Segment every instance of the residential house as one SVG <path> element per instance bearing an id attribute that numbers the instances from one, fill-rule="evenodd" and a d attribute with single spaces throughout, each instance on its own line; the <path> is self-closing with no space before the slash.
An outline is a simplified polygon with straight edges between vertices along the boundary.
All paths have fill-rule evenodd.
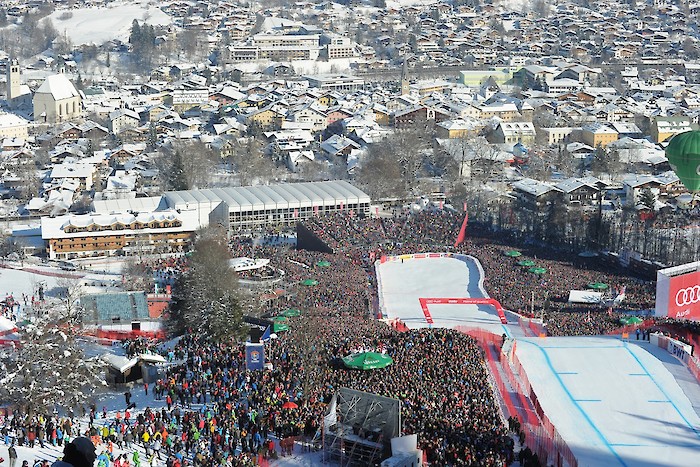
<path id="1" fill-rule="evenodd" d="M 266 130 L 281 126 L 283 116 L 269 107 L 267 107 L 262 109 L 256 110 L 246 115 L 246 124 L 250 127 L 257 127 Z"/>
<path id="2" fill-rule="evenodd" d="M 521 143 L 526 145 L 534 142 L 536 135 L 536 131 L 532 122 L 515 122 L 512 121 L 499 123 L 497 127 L 491 135 L 490 142 L 501 144 L 510 144 Z"/>
<path id="3" fill-rule="evenodd" d="M 618 140 L 618 134 L 615 130 L 608 126 L 597 122 L 583 125 L 581 132 L 581 139 L 584 144 L 596 148 L 599 146 L 604 147 L 613 142 Z"/>
<path id="4" fill-rule="evenodd" d="M 0 116 L 0 138 L 15 138 L 26 139 L 28 136 L 28 121 L 21 117 L 10 113 L 2 113 Z"/>
<path id="5" fill-rule="evenodd" d="M 693 130 L 697 128 L 697 125 L 692 124 L 691 119 L 685 116 L 678 116 L 664 117 L 658 116 L 653 119 L 651 127 L 651 135 L 654 141 L 658 143 L 665 142 L 673 136 L 677 134 Z"/>
<path id="6" fill-rule="evenodd" d="M 564 142 L 566 142 L 575 137 L 576 132 L 580 131 L 580 128 L 572 127 L 552 127 L 548 128 L 540 128 L 541 133 L 543 134 L 545 140 L 548 145 L 555 145 Z"/>
<path id="7" fill-rule="evenodd" d="M 97 167 L 92 164 L 79 163 L 73 160 L 66 159 L 63 163 L 54 165 L 49 176 L 53 184 L 61 184 L 66 181 L 76 184 L 77 190 L 84 191 L 89 191 L 93 189 L 98 177 Z"/>
<path id="8" fill-rule="evenodd" d="M 407 109 L 395 112 L 393 116 L 393 123 L 396 128 L 399 128 L 412 125 L 412 124 L 422 122 L 433 122 L 437 123 L 449 119 L 450 115 L 442 111 L 423 105 L 418 105 Z"/>
<path id="9" fill-rule="evenodd" d="M 661 184 L 655 176 L 651 175 L 644 175 L 635 174 L 627 176 L 623 180 L 623 187 L 625 195 L 625 201 L 628 206 L 638 206 L 642 192 L 648 189 L 657 199 L 660 191 L 659 187 Z"/>
<path id="10" fill-rule="evenodd" d="M 570 178 L 555 184 L 555 188 L 561 192 L 562 200 L 567 204 L 585 206 L 598 201 L 601 195 L 601 191 L 607 184 L 593 177 L 587 177 L 585 178 Z"/>
<path id="11" fill-rule="evenodd" d="M 524 178 L 512 184 L 513 191 L 516 197 L 525 208 L 533 210 L 538 210 L 552 203 L 561 195 L 561 191 L 551 184 L 528 178 Z"/>
<path id="12" fill-rule="evenodd" d="M 477 135 L 482 126 L 476 121 L 471 119 L 467 120 L 463 119 L 458 119 L 454 120 L 448 120 L 441 122 L 436 125 L 436 137 L 444 139 L 461 138 L 465 138 Z"/>
<path id="13" fill-rule="evenodd" d="M 492 102 L 494 103 L 479 105 L 480 113 L 480 118 L 487 119 L 494 117 L 499 117 L 502 121 L 507 122 L 513 121 L 521 118 L 521 115 L 515 103 L 509 102 Z"/>
<path id="14" fill-rule="evenodd" d="M 346 157 L 350 154 L 352 150 L 360 148 L 360 145 L 351 139 L 344 136 L 335 134 L 322 142 L 320 146 L 323 151 L 330 156 L 340 157 L 342 156 Z"/>
<path id="15" fill-rule="evenodd" d="M 328 126 L 328 119 L 324 109 L 322 109 L 320 105 L 314 102 L 312 102 L 291 110 L 287 115 L 287 120 L 304 123 L 312 123 L 314 132 L 322 131 Z"/>
<path id="16" fill-rule="evenodd" d="M 109 129 L 111 133 L 117 135 L 127 128 L 134 128 L 140 126 L 140 115 L 133 110 L 124 108 L 123 109 L 119 109 L 109 113 Z"/>

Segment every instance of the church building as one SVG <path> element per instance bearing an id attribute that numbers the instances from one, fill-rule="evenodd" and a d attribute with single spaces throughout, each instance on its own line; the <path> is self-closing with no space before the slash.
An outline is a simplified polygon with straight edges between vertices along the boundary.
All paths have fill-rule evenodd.
<path id="1" fill-rule="evenodd" d="M 74 86 L 63 73 L 47 77 L 43 83 L 35 92 L 33 100 L 34 116 L 34 122 L 51 123 L 56 123 L 80 118 L 82 114 L 82 100 L 81 96 Z"/>

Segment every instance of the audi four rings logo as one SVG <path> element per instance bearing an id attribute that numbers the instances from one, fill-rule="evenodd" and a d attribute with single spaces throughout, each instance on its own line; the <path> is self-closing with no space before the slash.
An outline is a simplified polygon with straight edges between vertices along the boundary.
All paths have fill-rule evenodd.
<path id="1" fill-rule="evenodd" d="M 693 304 L 700 303 L 700 285 L 693 286 L 678 290 L 678 291 L 675 297 L 675 302 L 677 306 L 684 306 Z"/>

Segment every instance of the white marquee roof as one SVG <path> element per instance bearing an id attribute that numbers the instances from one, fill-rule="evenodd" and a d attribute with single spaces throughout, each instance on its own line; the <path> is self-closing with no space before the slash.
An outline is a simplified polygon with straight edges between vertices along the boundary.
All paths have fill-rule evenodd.
<path id="1" fill-rule="evenodd" d="M 194 205 L 224 202 L 229 206 L 229 212 L 244 212 L 257 210 L 278 209 L 288 209 L 319 206 L 328 206 L 337 205 L 341 202 L 348 204 L 370 203 L 369 195 L 345 181 L 325 181 L 319 182 L 291 183 L 272 185 L 241 187 L 234 187 L 167 192 L 163 195 L 171 209 L 190 209 Z"/>

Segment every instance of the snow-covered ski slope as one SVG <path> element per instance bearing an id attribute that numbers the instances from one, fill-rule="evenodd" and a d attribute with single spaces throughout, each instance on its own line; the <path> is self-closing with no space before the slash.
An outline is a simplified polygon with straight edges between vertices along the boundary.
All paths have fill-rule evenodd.
<path id="1" fill-rule="evenodd" d="M 696 414 L 688 397 L 663 363 L 644 348 L 612 337 L 550 337 L 517 339 L 516 354 L 521 363 L 544 411 L 563 437 L 579 461 L 579 466 L 681 466 L 700 465 L 700 417 Z"/>
<path id="2" fill-rule="evenodd" d="M 466 305 L 429 305 L 435 327 L 479 327 L 498 334 L 506 333 L 516 338 L 516 355 L 521 362 L 543 409 L 578 459 L 580 467 L 617 466 L 700 466 L 700 420 L 684 390 L 694 392 L 689 396 L 695 401 L 700 400 L 700 385 L 693 383 L 680 385 L 662 362 L 645 348 L 653 350 L 648 342 L 637 346 L 614 337 L 571 337 L 523 338 L 517 324 L 501 325 L 495 310 L 488 306 Z M 388 318 L 399 318 L 410 328 L 429 327 L 418 298 L 438 298 L 483 297 L 485 292 L 480 286 L 482 271 L 473 261 L 447 257 L 413 259 L 408 255 L 402 261 L 398 259 L 376 264 L 381 308 Z M 665 365 L 674 364 L 675 359 L 669 355 Z M 688 372 L 681 362 L 676 362 L 682 372 Z"/>

